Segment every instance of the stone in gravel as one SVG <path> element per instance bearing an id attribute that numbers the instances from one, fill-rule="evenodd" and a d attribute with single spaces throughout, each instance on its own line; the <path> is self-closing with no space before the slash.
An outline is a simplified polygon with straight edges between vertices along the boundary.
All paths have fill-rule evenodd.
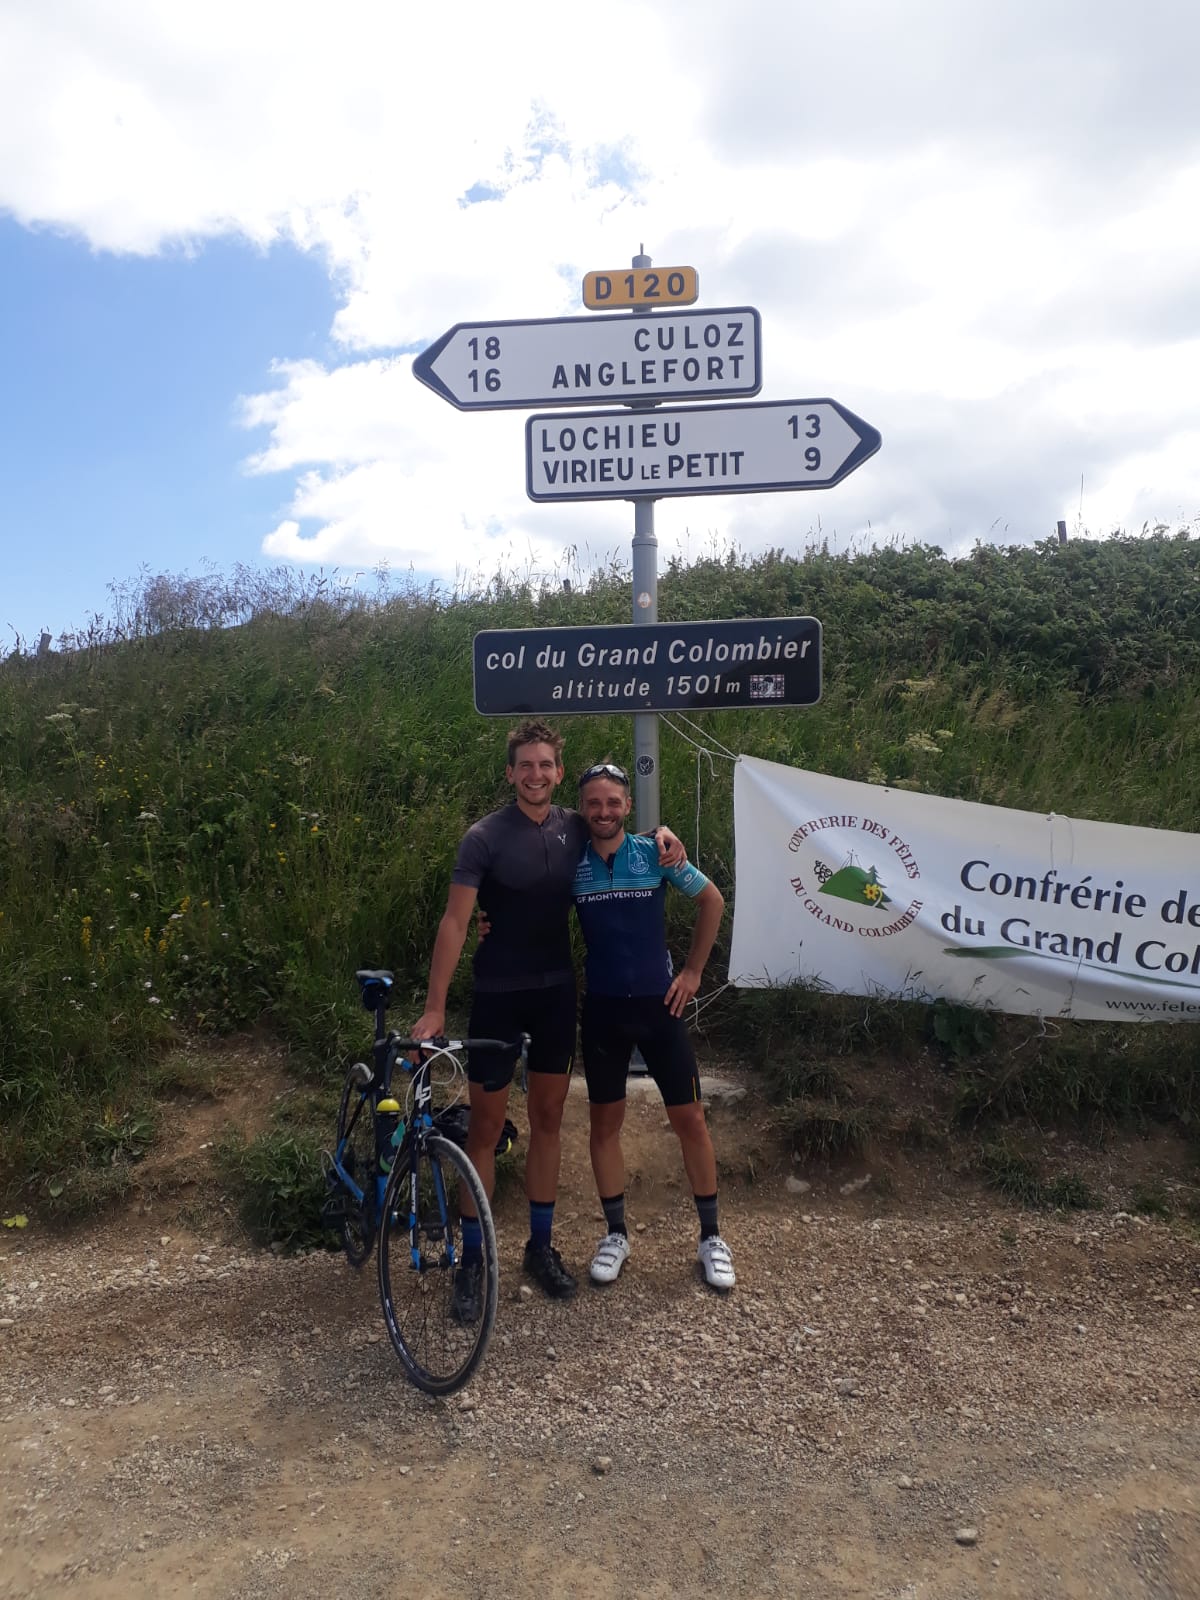
<path id="1" fill-rule="evenodd" d="M 978 1530 L 974 1527 L 962 1527 L 955 1532 L 955 1541 L 962 1546 L 971 1547 L 976 1545 L 979 1537 Z"/>
<path id="2" fill-rule="evenodd" d="M 729 1079 L 714 1075 L 702 1074 L 700 1078 L 701 1098 L 711 1106 L 736 1104 L 745 1098 L 746 1087 Z"/>
<path id="3" fill-rule="evenodd" d="M 460 1398 L 458 1408 L 460 1412 L 469 1412 L 474 1411 L 476 1403 L 474 1397 L 465 1392 Z"/>
<path id="4" fill-rule="evenodd" d="M 525 1284 L 521 1284 L 518 1289 L 517 1296 L 519 1300 L 524 1302 L 532 1299 L 532 1290 L 530 1286 Z"/>
<path id="5" fill-rule="evenodd" d="M 837 1391 L 840 1396 L 847 1397 L 858 1397 L 861 1393 L 861 1388 L 857 1380 L 847 1378 L 839 1380 L 837 1384 Z"/>
<path id="6" fill-rule="evenodd" d="M 785 1186 L 788 1192 L 794 1194 L 802 1194 L 807 1193 L 813 1188 L 809 1181 L 789 1175 Z"/>
<path id="7" fill-rule="evenodd" d="M 611 1471 L 612 1465 L 612 1458 L 604 1455 L 594 1457 L 591 1465 L 593 1473 L 598 1476 L 605 1476 Z"/>
<path id="8" fill-rule="evenodd" d="M 546 1355 L 549 1359 L 554 1360 L 557 1358 L 557 1353 L 556 1349 L 552 1344 L 546 1347 Z"/>
<path id="9" fill-rule="evenodd" d="M 915 1484 L 913 1479 L 907 1475 L 901 1474 L 897 1481 L 897 1487 L 902 1490 L 911 1491 L 915 1489 Z"/>
<path id="10" fill-rule="evenodd" d="M 867 1174 L 862 1178 L 845 1183 L 840 1188 L 840 1192 L 844 1197 L 860 1192 L 871 1183 L 871 1175 Z"/>

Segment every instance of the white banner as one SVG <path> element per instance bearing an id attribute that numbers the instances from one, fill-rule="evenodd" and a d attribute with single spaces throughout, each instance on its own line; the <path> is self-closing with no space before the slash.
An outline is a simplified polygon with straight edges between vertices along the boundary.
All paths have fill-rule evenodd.
<path id="1" fill-rule="evenodd" d="M 1014 1013 L 1093 1019 L 1179 1021 L 1200 1020 L 1200 836 L 1011 810 L 840 780 L 744 756 L 735 767 L 736 893 L 730 979 L 743 988 L 800 979 L 843 993 L 956 1002 Z"/>

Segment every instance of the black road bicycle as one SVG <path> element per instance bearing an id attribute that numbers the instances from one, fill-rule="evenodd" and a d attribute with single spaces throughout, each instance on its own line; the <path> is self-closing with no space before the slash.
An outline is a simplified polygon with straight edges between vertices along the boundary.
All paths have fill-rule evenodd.
<path id="1" fill-rule="evenodd" d="M 494 1226 L 484 1186 L 464 1150 L 446 1133 L 467 1080 L 459 1056 L 466 1048 L 493 1048 L 528 1057 L 528 1035 L 518 1043 L 486 1039 L 416 1041 L 387 1030 L 386 1016 L 394 975 L 381 969 L 356 972 L 364 1007 L 376 1017 L 371 1063 L 357 1062 L 348 1071 L 338 1112 L 336 1143 L 326 1178 L 332 1195 L 326 1212 L 352 1265 L 361 1266 L 377 1243 L 379 1290 L 391 1343 L 414 1384 L 429 1394 L 447 1395 L 464 1386 L 483 1357 L 495 1320 L 498 1292 L 498 1261 Z M 468 1294 L 454 1292 L 462 1263 L 461 1207 L 465 1199 L 478 1218 L 482 1237 L 482 1264 Z M 446 1105 L 434 1111 L 434 1086 L 450 1090 Z"/>

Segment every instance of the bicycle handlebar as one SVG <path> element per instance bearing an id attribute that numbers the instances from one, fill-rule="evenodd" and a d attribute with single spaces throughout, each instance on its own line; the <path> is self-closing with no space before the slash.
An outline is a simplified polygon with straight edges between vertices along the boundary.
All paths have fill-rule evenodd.
<path id="1" fill-rule="evenodd" d="M 523 1059 L 527 1058 L 531 1040 L 529 1034 L 522 1034 L 517 1041 L 488 1038 L 467 1038 L 457 1039 L 441 1036 L 420 1040 L 395 1036 L 393 1042 L 397 1048 L 405 1052 L 417 1050 L 458 1051 L 465 1049 L 494 1049 L 519 1054 Z"/>

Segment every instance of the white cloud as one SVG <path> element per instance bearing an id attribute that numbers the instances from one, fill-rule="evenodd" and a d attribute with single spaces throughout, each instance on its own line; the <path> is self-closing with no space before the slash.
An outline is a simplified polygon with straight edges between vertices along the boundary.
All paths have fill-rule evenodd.
<path id="1" fill-rule="evenodd" d="M 1093 529 L 1200 515 L 1194 394 L 1200 236 L 1200 129 L 1191 107 L 1200 13 L 1156 0 L 1134 11 L 1114 0 L 1012 0 L 989 11 L 948 0 L 851 0 L 836 7 L 656 0 L 604 9 L 466 3 L 449 11 L 378 4 L 278 3 L 50 0 L 0 14 L 0 204 L 24 222 L 76 229 L 98 249 L 144 252 L 230 233 L 319 253 L 340 292 L 332 363 L 281 359 L 236 415 L 254 435 L 247 470 L 294 475 L 290 507 L 263 547 L 273 556 L 351 565 L 380 560 L 446 573 L 510 553 L 549 571 L 567 545 L 603 554 L 626 546 L 632 517 L 625 505 L 534 506 L 525 498 L 521 417 L 459 414 L 411 379 L 409 352 L 457 321 L 571 314 L 585 269 L 622 265 L 643 239 L 658 262 L 698 265 L 704 304 L 759 304 L 764 315 L 764 397 L 833 395 L 883 431 L 884 450 L 838 489 L 820 494 L 663 502 L 657 516 L 664 552 L 719 529 L 751 548 L 867 529 L 949 542 L 1040 537 L 1079 507 Z"/>

